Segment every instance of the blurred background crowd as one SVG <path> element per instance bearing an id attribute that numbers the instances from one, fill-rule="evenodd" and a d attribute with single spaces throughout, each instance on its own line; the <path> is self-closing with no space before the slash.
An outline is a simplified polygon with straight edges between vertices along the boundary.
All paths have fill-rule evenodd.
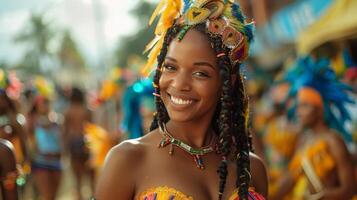
<path id="1" fill-rule="evenodd" d="M 0 5 L 0 181 L 4 181 L 0 191 L 16 188 L 19 199 L 88 199 L 92 194 L 96 178 L 103 164 L 106 153 L 113 146 L 124 140 L 142 136 L 147 132 L 155 110 L 151 76 L 144 77 L 140 70 L 145 63 L 146 54 L 141 53 L 153 35 L 153 29 L 147 26 L 148 20 L 158 0 L 115 1 L 109 0 L 1 0 Z M 250 125 L 255 151 L 265 161 L 269 175 L 269 191 L 272 199 L 280 190 L 278 186 L 287 170 L 296 170 L 303 161 L 297 152 L 304 148 L 311 158 L 318 156 L 311 165 L 316 172 L 312 176 L 325 182 L 326 175 L 341 162 L 353 162 L 354 174 L 348 175 L 357 180 L 357 102 L 357 71 L 357 0 L 238 0 L 248 20 L 255 20 L 255 36 L 249 59 L 244 65 L 243 71 L 250 100 Z M 330 152 L 325 152 L 325 143 L 316 140 L 310 149 L 304 147 L 310 145 L 301 141 L 302 136 L 309 135 L 308 130 L 315 130 L 316 118 L 320 119 L 340 137 L 347 148 L 349 155 L 338 160 L 331 159 Z M 309 84 L 310 87 L 318 85 L 317 91 L 322 99 L 323 111 L 331 114 L 303 111 L 296 112 L 294 89 L 297 82 L 308 79 L 319 81 Z M 296 185 L 289 195 L 296 196 L 287 199 L 303 199 L 304 184 L 297 175 Z M 303 76 L 296 68 L 323 66 Z M 8 173 L 4 171 L 12 158 L 16 164 L 16 168 Z M 4 151 L 2 146 L 13 147 L 14 157 Z M 316 78 L 322 70 L 332 72 L 321 78 Z M 307 95 L 309 99 L 318 99 L 313 92 Z M 338 95 L 340 91 L 347 89 L 345 93 Z M 326 109 L 333 104 L 334 108 Z M 17 180 L 11 185 L 11 180 Z"/>

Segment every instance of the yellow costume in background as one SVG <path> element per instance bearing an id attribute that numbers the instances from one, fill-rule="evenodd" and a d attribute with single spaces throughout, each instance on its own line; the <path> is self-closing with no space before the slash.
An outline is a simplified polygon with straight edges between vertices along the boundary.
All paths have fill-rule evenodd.
<path id="1" fill-rule="evenodd" d="M 287 168 L 290 160 L 294 151 L 295 145 L 297 138 L 297 134 L 290 132 L 287 128 L 287 121 L 285 116 L 281 116 L 272 120 L 267 124 L 266 131 L 263 137 L 263 141 L 265 146 L 265 153 L 267 160 L 268 164 L 269 182 L 270 187 L 269 188 L 269 195 L 274 193 L 278 183 L 282 176 L 282 174 Z"/>
<path id="2" fill-rule="evenodd" d="M 115 144 L 111 138 L 110 138 L 108 133 L 106 130 L 96 124 L 88 123 L 85 125 L 85 129 L 86 137 L 88 141 L 89 147 L 91 154 L 91 161 L 90 159 L 91 164 L 94 168 L 98 170 L 99 169 L 103 166 L 105 158 L 108 152 Z"/>
<path id="3" fill-rule="evenodd" d="M 289 199 L 299 200 L 301 199 L 305 199 L 312 196 L 309 191 L 309 183 L 312 185 L 315 191 L 315 194 L 317 194 L 323 190 L 323 186 L 321 180 L 325 178 L 336 166 L 335 162 L 328 147 L 327 141 L 321 139 L 305 145 L 295 156 L 289 166 L 289 170 L 294 177 L 298 181 Z"/>

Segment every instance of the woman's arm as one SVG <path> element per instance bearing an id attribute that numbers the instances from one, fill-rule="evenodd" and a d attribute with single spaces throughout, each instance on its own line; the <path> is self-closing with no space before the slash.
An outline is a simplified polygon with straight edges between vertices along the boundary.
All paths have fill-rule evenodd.
<path id="1" fill-rule="evenodd" d="M 266 168 L 262 160 L 256 155 L 252 153 L 250 153 L 251 170 L 252 178 L 252 183 L 255 188 L 255 191 L 267 198 L 268 194 L 268 181 Z"/>
<path id="2" fill-rule="evenodd" d="M 343 140 L 338 134 L 332 133 L 328 141 L 330 151 L 335 160 L 337 166 L 337 170 L 339 181 L 339 186 L 332 188 L 324 188 L 322 199 L 351 199 L 354 194 L 355 194 L 356 190 L 356 182 L 354 176 L 353 177 L 354 172 L 352 158 L 348 151 L 346 146 Z"/>

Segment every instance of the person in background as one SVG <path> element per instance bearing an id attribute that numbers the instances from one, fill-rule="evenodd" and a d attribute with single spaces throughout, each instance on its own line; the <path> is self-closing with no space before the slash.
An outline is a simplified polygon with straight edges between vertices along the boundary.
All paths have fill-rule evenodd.
<path id="1" fill-rule="evenodd" d="M 150 79 L 145 79 L 141 80 L 138 80 L 128 87 L 124 92 L 122 100 L 123 118 L 121 124 L 121 129 L 126 135 L 127 133 L 127 138 L 132 139 L 138 138 L 144 136 L 144 125 L 143 112 L 142 112 L 144 100 L 145 98 L 151 100 L 153 103 L 152 93 L 154 92 L 154 88 L 152 86 Z"/>
<path id="2" fill-rule="evenodd" d="M 285 170 L 286 170 L 291 159 L 296 146 L 296 142 L 298 137 L 298 131 L 292 128 L 289 121 L 287 116 L 288 110 L 288 104 L 286 103 L 288 100 L 288 93 L 290 87 L 288 83 L 278 83 L 272 87 L 270 93 L 270 97 L 272 100 L 272 110 L 270 114 L 265 123 L 262 135 L 260 136 L 263 142 L 264 156 L 267 165 L 269 177 L 269 195 L 274 195 L 276 191 L 278 182 L 283 175 Z"/>
<path id="3" fill-rule="evenodd" d="M 56 114 L 51 110 L 51 103 L 48 97 L 37 95 L 27 120 L 28 132 L 31 140 L 32 160 L 31 166 L 35 185 L 41 199 L 46 200 L 52 200 L 56 199 L 57 194 L 61 179 L 62 172 L 61 155 L 62 144 L 61 137 L 61 130 L 56 118 Z"/>
<path id="4" fill-rule="evenodd" d="M 8 77 L 6 72 L 0 69 L 0 138 L 5 139 L 11 142 L 14 147 L 17 164 L 21 166 L 25 165 L 29 160 L 27 140 L 27 135 L 25 132 L 23 125 L 23 121 L 19 118 L 20 116 L 16 107 L 13 101 L 9 96 L 9 89 L 13 87 L 11 81 Z"/>
<path id="5" fill-rule="evenodd" d="M 0 138 L 0 191 L 0 195 L 1 199 L 6 200 L 17 200 L 18 198 L 16 179 L 18 175 L 18 172 L 16 166 L 16 162 L 13 145 L 8 141 Z"/>
<path id="6" fill-rule="evenodd" d="M 303 128 L 297 143 L 297 148 L 294 153 L 293 157 L 289 164 L 289 168 L 283 173 L 284 177 L 280 180 L 277 191 L 271 198 L 272 200 L 283 199 L 350 199 L 355 192 L 356 188 L 356 182 L 353 176 L 353 164 L 344 139 L 341 135 L 345 137 L 346 141 L 351 137 L 344 128 L 343 124 L 348 118 L 348 112 L 344 106 L 351 101 L 346 92 L 346 87 L 337 80 L 336 76 L 326 60 L 318 60 L 316 61 L 309 57 L 298 59 L 296 66 L 286 74 L 287 80 L 291 81 L 291 89 L 289 93 L 295 95 L 297 104 L 295 115 L 297 119 L 297 123 Z M 338 109 L 332 110 L 332 106 Z M 339 115 L 335 114 L 339 111 Z"/>
<path id="7" fill-rule="evenodd" d="M 85 95 L 81 90 L 77 88 L 73 88 L 71 92 L 70 100 L 70 104 L 66 111 L 64 115 L 64 125 L 63 123 L 65 145 L 69 152 L 71 164 L 72 169 L 75 177 L 76 185 L 77 199 L 83 199 L 81 191 L 84 175 L 89 175 L 91 183 L 90 182 L 92 191 L 94 190 L 94 168 L 93 170 L 89 163 L 90 157 L 90 151 L 88 147 L 86 142 L 85 135 L 84 126 L 86 122 L 91 122 L 92 118 L 91 113 L 87 107 L 85 101 Z"/>

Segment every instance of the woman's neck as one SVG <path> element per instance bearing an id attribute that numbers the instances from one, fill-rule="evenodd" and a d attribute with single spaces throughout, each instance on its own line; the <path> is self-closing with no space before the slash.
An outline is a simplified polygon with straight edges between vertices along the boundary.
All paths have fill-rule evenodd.
<path id="1" fill-rule="evenodd" d="M 172 121 L 170 120 L 166 125 L 167 131 L 175 138 L 182 141 L 191 146 L 197 148 L 209 145 L 209 144 L 215 135 L 212 127 L 211 122 L 180 122 Z"/>
<path id="2" fill-rule="evenodd" d="M 326 124 L 323 120 L 318 120 L 316 124 L 315 122 L 315 125 L 311 127 L 311 130 L 316 134 L 320 134 L 326 132 L 328 130 L 328 126 Z"/>

